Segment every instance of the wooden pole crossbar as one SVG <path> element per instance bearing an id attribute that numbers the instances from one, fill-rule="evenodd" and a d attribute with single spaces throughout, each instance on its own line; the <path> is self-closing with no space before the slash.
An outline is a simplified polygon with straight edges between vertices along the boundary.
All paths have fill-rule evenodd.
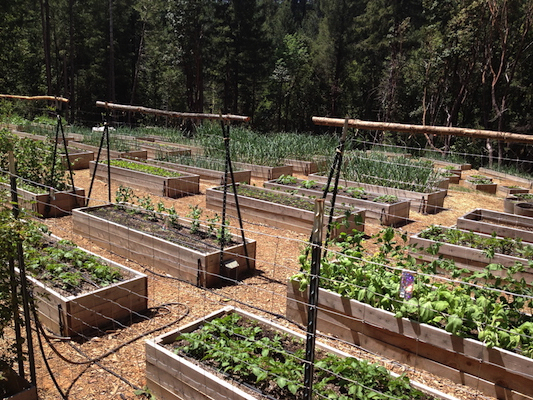
<path id="1" fill-rule="evenodd" d="M 246 122 L 250 120 L 251 117 L 228 114 L 216 114 L 194 113 L 176 112 L 156 109 L 139 106 L 123 105 L 100 101 L 96 101 L 96 106 L 108 109 L 132 112 L 137 112 L 146 114 L 150 114 L 180 118 L 203 119 L 234 121 Z"/>
<path id="2" fill-rule="evenodd" d="M 369 130 L 376 130 L 393 131 L 405 133 L 427 134 L 446 135 L 464 136 L 474 138 L 478 138 L 500 140 L 507 142 L 524 143 L 528 143 L 533 144 L 533 135 L 521 134 L 506 132 L 464 128 L 407 124 L 380 122 L 366 121 L 356 119 L 348 119 L 348 127 L 355 128 Z M 338 118 L 318 117 L 313 117 L 312 120 L 317 125 L 341 127 L 344 125 L 345 119 Z"/>
<path id="3" fill-rule="evenodd" d="M 23 100 L 45 100 L 56 101 L 66 103 L 70 102 L 69 101 L 69 99 L 61 97 L 51 96 L 30 96 L 12 95 L 0 94 L 0 98 L 20 99 Z"/>

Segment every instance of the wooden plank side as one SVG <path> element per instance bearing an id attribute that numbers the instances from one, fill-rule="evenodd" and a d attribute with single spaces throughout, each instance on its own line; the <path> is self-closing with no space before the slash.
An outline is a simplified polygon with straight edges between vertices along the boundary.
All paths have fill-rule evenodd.
<path id="1" fill-rule="evenodd" d="M 460 372 L 448 376 L 458 382 L 457 378 L 466 373 L 483 380 L 493 382 L 488 393 L 493 395 L 496 387 L 507 388 L 506 391 L 515 390 L 528 395 L 528 388 L 533 388 L 533 360 L 504 350 L 496 349 L 488 349 L 481 343 L 473 340 L 460 338 L 443 331 L 439 333 L 438 329 L 397 319 L 390 313 L 376 309 L 373 315 L 366 311 L 359 310 L 358 316 L 362 316 L 364 320 L 356 319 L 343 312 L 346 302 L 331 309 L 323 304 L 324 299 L 331 304 L 335 298 L 326 291 L 321 290 L 318 317 L 318 329 L 365 348 L 370 342 L 372 351 L 383 351 L 382 346 L 389 348 L 387 353 L 406 352 L 403 359 L 413 365 L 413 357 L 430 360 L 429 365 L 433 366 L 432 372 L 437 373 L 444 366 Z M 307 312 L 306 295 L 297 289 L 295 282 L 288 284 L 287 301 L 287 316 L 292 320 L 305 325 Z M 382 342 L 377 348 L 376 341 Z"/>

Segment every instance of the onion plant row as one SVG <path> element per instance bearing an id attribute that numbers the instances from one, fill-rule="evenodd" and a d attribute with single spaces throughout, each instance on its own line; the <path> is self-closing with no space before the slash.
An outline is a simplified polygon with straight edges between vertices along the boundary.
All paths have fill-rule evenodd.
<path id="1" fill-rule="evenodd" d="M 383 154 L 375 153 L 369 154 L 357 151 L 347 153 L 342 168 L 342 174 L 344 179 L 351 181 L 388 187 L 424 193 L 434 191 L 442 177 L 439 173 L 434 170 L 432 162 L 425 160 L 414 160 L 403 157 L 399 157 L 392 159 Z"/>

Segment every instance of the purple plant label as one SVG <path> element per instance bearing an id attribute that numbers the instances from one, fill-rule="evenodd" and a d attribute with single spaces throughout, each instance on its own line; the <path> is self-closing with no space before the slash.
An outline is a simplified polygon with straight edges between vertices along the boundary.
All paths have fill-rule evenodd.
<path id="1" fill-rule="evenodd" d="M 414 276 L 411 272 L 407 271 L 403 271 L 402 273 L 400 285 L 400 297 L 405 299 L 408 300 L 412 297 L 414 286 Z"/>

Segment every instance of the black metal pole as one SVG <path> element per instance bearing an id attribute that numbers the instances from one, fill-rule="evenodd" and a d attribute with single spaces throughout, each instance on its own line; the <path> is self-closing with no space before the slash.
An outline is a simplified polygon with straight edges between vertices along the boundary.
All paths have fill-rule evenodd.
<path id="1" fill-rule="evenodd" d="M 110 145 L 109 130 L 109 126 L 107 122 L 107 120 L 104 124 L 104 134 L 106 137 L 107 143 L 106 141 L 107 147 L 107 165 L 108 191 L 108 202 L 111 203 L 112 201 L 111 178 L 111 174 L 110 153 Z"/>
<path id="2" fill-rule="evenodd" d="M 224 122 L 221 118 L 221 124 L 223 132 L 224 141 L 225 145 L 226 157 L 225 172 L 223 180 L 224 184 L 223 216 L 222 217 L 222 227 L 224 227 L 225 223 L 226 195 L 227 197 L 227 176 L 229 171 L 235 201 L 235 205 L 244 248 L 244 254 L 246 261 L 248 271 L 250 266 L 249 258 L 243 224 L 238 200 L 237 190 L 237 186 L 234 177 L 232 165 L 231 160 L 230 145 L 230 141 L 229 126 L 225 127 Z"/>
<path id="3" fill-rule="evenodd" d="M 89 190 L 87 196 L 86 206 L 88 206 L 91 196 L 91 194 L 99 162 L 103 145 L 106 133 L 105 129 L 105 127 L 101 137 L 94 168 L 93 173 L 91 179 Z M 108 139 L 107 147 L 108 157 L 108 161 L 109 159 L 109 141 Z M 110 199 L 109 202 L 111 202 Z"/>
<path id="4" fill-rule="evenodd" d="M 335 160 L 330 173 L 327 184 L 324 190 L 323 198 L 326 198 L 330 185 L 333 172 L 335 173 L 335 180 L 334 187 L 332 193 L 332 197 L 330 203 L 331 207 L 329 217 L 326 236 L 325 240 L 327 244 L 331 234 L 331 228 L 334 214 L 336 198 L 342 165 L 345 145 L 348 127 L 348 123 L 349 119 L 346 117 L 339 145 L 336 150 Z"/>
<path id="5" fill-rule="evenodd" d="M 310 277 L 308 313 L 305 360 L 304 381 L 304 400 L 312 400 L 313 385 L 314 363 L 316 335 L 317 306 L 321 257 L 322 235 L 324 211 L 324 199 L 315 199 L 315 212 L 313 229 L 311 238 L 312 254 Z"/>
<path id="6" fill-rule="evenodd" d="M 23 306 L 24 323 L 26 332 L 26 340 L 28 352 L 28 359 L 30 371 L 30 380 L 32 385 L 36 386 L 36 369 L 33 348 L 33 344 L 30 313 L 30 297 L 27 288 L 27 283 L 24 259 L 22 241 L 17 239 L 17 251 L 19 272 L 21 284 L 21 291 Z M 11 190 L 13 213 L 14 218 L 18 219 L 19 215 L 18 196 L 16 184 L 16 170 L 14 156 L 12 150 L 8 154 Z"/>

